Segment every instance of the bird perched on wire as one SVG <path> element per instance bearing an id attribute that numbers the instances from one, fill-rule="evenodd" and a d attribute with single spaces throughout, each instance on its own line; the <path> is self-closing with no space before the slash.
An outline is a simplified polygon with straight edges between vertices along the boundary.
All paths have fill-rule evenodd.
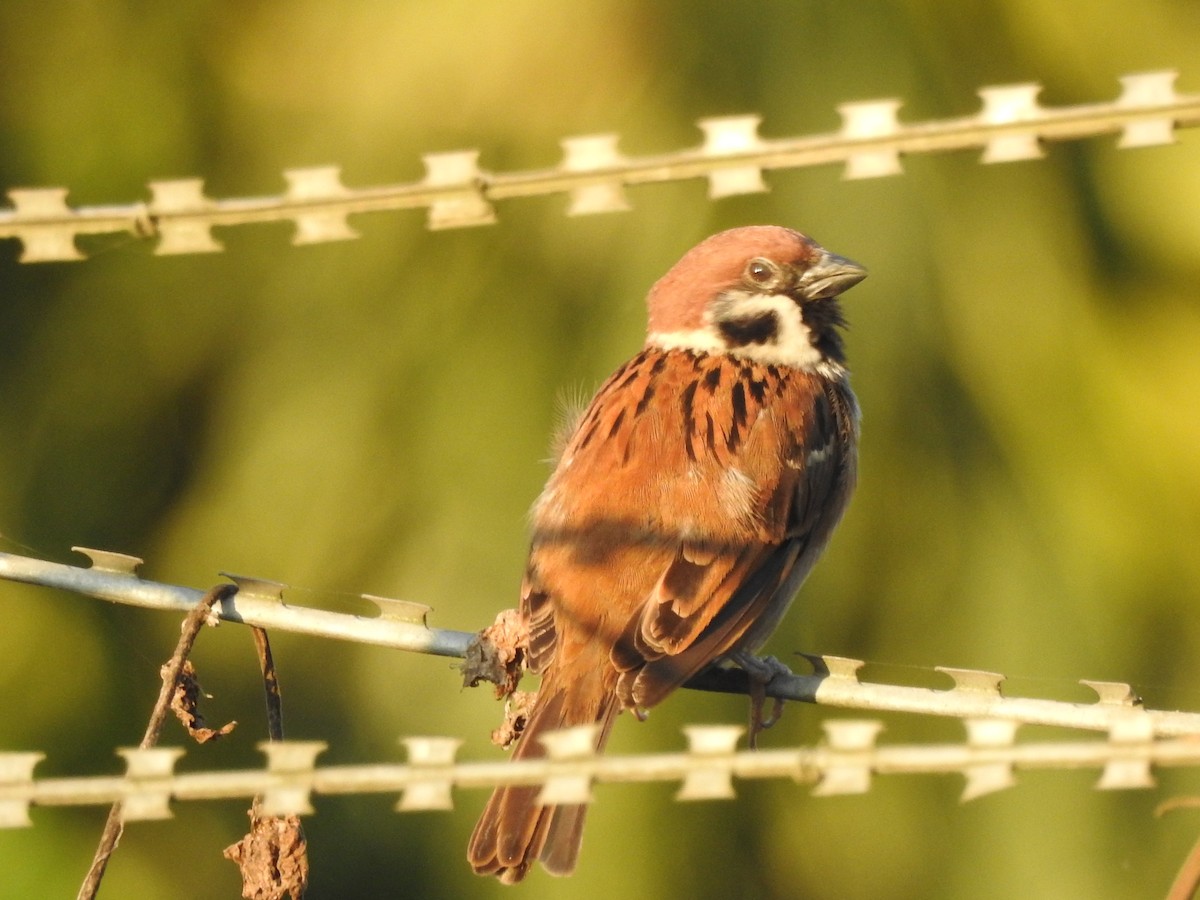
<path id="1" fill-rule="evenodd" d="M 649 333 L 643 350 L 608 377 L 576 424 L 533 511 L 531 548 L 519 608 L 529 633 L 528 665 L 543 680 L 513 758 L 537 758 L 545 753 L 538 737 L 551 729 L 597 724 L 597 750 L 602 749 L 618 711 L 628 708 L 640 716 L 696 673 L 718 660 L 734 660 L 763 682 L 773 671 L 753 655 L 774 629 L 823 550 L 846 507 L 856 479 L 858 407 L 848 381 L 840 329 L 845 324 L 837 297 L 866 276 L 864 267 L 827 251 L 799 231 L 759 225 L 716 233 L 689 251 L 648 292 Z M 468 857 L 475 871 L 512 883 L 522 879 L 536 859 L 557 876 L 576 868 L 586 805 L 540 806 L 537 785 L 502 787 L 494 792 L 469 842 Z"/>

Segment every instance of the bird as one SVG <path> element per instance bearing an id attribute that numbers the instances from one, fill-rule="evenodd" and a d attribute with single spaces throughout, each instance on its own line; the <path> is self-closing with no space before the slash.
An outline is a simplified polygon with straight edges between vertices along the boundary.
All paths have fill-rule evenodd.
<path id="1" fill-rule="evenodd" d="M 557 464 L 531 510 L 530 550 L 521 588 L 519 617 L 528 634 L 525 665 L 542 680 L 512 758 L 533 760 L 546 754 L 539 736 L 562 727 L 595 725 L 597 753 L 602 751 L 617 714 L 627 709 L 640 718 L 675 689 L 710 665 L 732 661 L 765 682 L 772 670 L 754 655 L 774 630 L 839 523 L 855 486 L 860 413 L 847 377 L 839 295 L 866 277 L 866 269 L 791 228 L 764 224 L 721 231 L 690 249 L 647 294 L 648 324 L 645 347 L 605 380 L 562 443 Z M 552 875 L 570 875 L 577 863 L 587 805 L 540 805 L 537 784 L 497 787 L 470 837 L 467 857 L 475 872 L 510 884 L 522 880 L 537 861 Z"/>

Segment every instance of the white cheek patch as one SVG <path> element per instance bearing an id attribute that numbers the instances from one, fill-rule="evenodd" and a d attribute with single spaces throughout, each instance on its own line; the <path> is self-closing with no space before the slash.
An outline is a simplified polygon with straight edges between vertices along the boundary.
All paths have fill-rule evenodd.
<path id="1" fill-rule="evenodd" d="M 826 360 L 812 343 L 810 330 L 803 322 L 799 307 L 788 295 L 765 295 L 738 291 L 729 293 L 704 312 L 704 327 L 692 330 L 650 333 L 647 343 L 665 349 L 683 349 L 714 353 L 724 353 L 734 357 L 750 359 L 760 363 L 782 365 L 819 373 L 828 377 L 837 377 L 843 369 L 837 363 Z M 774 315 L 777 326 L 774 336 L 767 342 L 733 346 L 721 335 L 717 322 L 756 318 L 767 314 Z"/>

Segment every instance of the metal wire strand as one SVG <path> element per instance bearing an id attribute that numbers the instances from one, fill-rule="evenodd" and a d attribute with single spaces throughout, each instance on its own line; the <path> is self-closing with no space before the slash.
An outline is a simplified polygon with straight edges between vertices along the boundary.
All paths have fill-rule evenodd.
<path id="1" fill-rule="evenodd" d="M 66 188 L 13 188 L 7 192 L 13 208 L 0 211 L 0 237 L 20 240 L 24 262 L 81 260 L 83 256 L 74 241 L 80 235 L 124 233 L 157 240 L 156 254 L 215 253 L 223 248 L 211 232 L 213 227 L 291 220 L 295 227 L 293 244 L 308 244 L 357 238 L 348 216 L 381 210 L 425 209 L 430 229 L 490 224 L 496 220 L 494 203 L 511 198 L 566 194 L 570 216 L 627 210 L 626 186 L 704 178 L 711 198 L 766 191 L 765 171 L 842 164 L 845 178 L 858 179 L 900 174 L 902 155 L 980 149 L 983 164 L 1042 157 L 1044 144 L 1117 133 L 1122 149 L 1173 143 L 1175 129 L 1200 124 L 1200 96 L 1177 94 L 1174 70 L 1124 75 L 1120 95 L 1113 101 L 1058 107 L 1041 106 L 1036 83 L 981 88 L 982 110 L 965 117 L 906 124 L 897 117 L 902 102 L 895 99 L 840 104 L 842 127 L 835 133 L 775 139 L 760 138 L 757 114 L 705 119 L 697 123 L 705 138 L 699 147 L 645 157 L 628 157 L 619 150 L 617 134 L 564 138 L 562 162 L 553 169 L 493 173 L 479 168 L 479 150 L 424 154 L 425 178 L 412 183 L 356 188 L 344 186 L 338 166 L 286 170 L 286 188 L 283 195 L 209 199 L 200 178 L 149 182 L 149 200 L 120 205 L 69 207 Z"/>
<path id="2" fill-rule="evenodd" d="M 935 671 L 949 682 L 946 690 L 866 682 L 859 679 L 864 661 L 831 656 L 804 655 L 813 673 L 776 676 L 765 688 L 769 697 L 865 711 L 922 714 L 965 719 L 984 718 L 1106 732 L 1134 720 L 1156 737 L 1200 735 L 1200 713 L 1147 709 L 1129 684 L 1082 680 L 1096 696 L 1095 702 L 1083 703 L 1005 696 L 1003 674 L 939 666 Z M 282 583 L 231 574 L 239 590 L 216 605 L 211 612 L 222 620 L 259 627 L 462 659 L 477 642 L 477 633 L 428 627 L 429 606 L 370 595 L 361 596 L 380 610 L 376 619 L 284 603 Z M 123 604 L 176 612 L 190 610 L 204 593 L 196 589 L 144 580 L 135 574 L 141 559 L 107 551 L 73 548 L 92 559 L 90 569 L 0 552 L 0 578 L 55 588 Z M 738 669 L 710 669 L 687 684 L 694 689 L 744 694 L 750 692 L 746 674 Z"/>
<path id="3" fill-rule="evenodd" d="M 1014 786 L 1018 769 L 1099 769 L 1098 789 L 1142 789 L 1154 786 L 1153 767 L 1200 766 L 1200 742 L 1186 738 L 1154 740 L 1148 730 L 1130 720 L 1101 740 L 1016 743 L 1017 723 L 975 718 L 966 722 L 967 740 L 961 743 L 876 746 L 883 725 L 874 721 L 837 720 L 824 723 L 825 740 L 817 746 L 750 751 L 736 749 L 745 729 L 738 726 L 692 726 L 685 729 L 689 747 L 685 752 L 597 756 L 592 725 L 568 729 L 543 737 L 549 755 L 543 758 L 493 762 L 456 762 L 459 739 L 441 737 L 405 738 L 409 762 L 318 767 L 315 760 L 326 747 L 324 742 L 264 742 L 258 746 L 268 756 L 265 769 L 175 773 L 174 768 L 184 751 L 171 748 L 122 749 L 127 768 L 125 775 L 36 779 L 32 775 L 41 753 L 0 753 L 0 828 L 30 826 L 30 806 L 120 805 L 123 821 L 170 818 L 170 801 L 242 799 L 261 794 L 264 816 L 310 815 L 313 796 L 400 793 L 397 811 L 452 809 L 454 789 L 541 784 L 540 803 L 589 803 L 593 783 L 681 782 L 676 800 L 725 799 L 734 797 L 736 780 L 783 779 L 810 785 L 818 796 L 869 792 L 876 775 L 958 773 L 965 778 L 964 801 Z"/>

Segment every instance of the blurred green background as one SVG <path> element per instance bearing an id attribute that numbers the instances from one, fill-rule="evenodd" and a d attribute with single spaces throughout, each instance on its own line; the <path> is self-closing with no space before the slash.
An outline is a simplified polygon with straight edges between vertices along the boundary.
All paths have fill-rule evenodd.
<path id="1" fill-rule="evenodd" d="M 118 236 L 86 240 L 87 262 L 19 266 L 16 241 L 0 244 L 0 549 L 67 560 L 73 543 L 144 555 L 148 578 L 206 587 L 222 569 L 290 582 L 293 602 L 360 611 L 352 596 L 365 591 L 431 603 L 434 625 L 475 630 L 516 600 L 526 541 L 524 515 L 548 471 L 544 461 L 564 396 L 585 395 L 642 342 L 644 291 L 686 248 L 713 231 L 750 222 L 794 225 L 871 268 L 871 278 L 847 296 L 849 351 L 864 415 L 860 492 L 828 553 L 768 650 L 787 659 L 798 649 L 868 658 L 873 679 L 946 687 L 933 665 L 970 666 L 1008 673 L 1010 694 L 1088 700 L 1076 678 L 1131 681 L 1153 707 L 1198 709 L 1200 562 L 1200 134 L 1184 129 L 1176 146 L 1118 152 L 1109 138 L 1051 147 L 1044 161 L 984 167 L 972 153 L 906 159 L 904 176 L 844 183 L 837 167 L 770 173 L 771 193 L 709 202 L 702 181 L 636 188 L 627 214 L 567 219 L 563 197 L 502 202 L 494 227 L 428 233 L 418 211 L 359 216 L 360 241 L 292 248 L 290 225 L 218 229 L 225 253 L 158 259 L 148 244 Z M 69 186 L 73 204 L 130 203 L 156 178 L 202 176 L 212 197 L 279 193 L 283 168 L 339 163 L 350 186 L 417 180 L 421 153 L 479 147 L 483 167 L 501 171 L 555 165 L 563 136 L 616 131 L 627 154 L 667 152 L 698 143 L 697 117 L 761 112 L 767 138 L 836 130 L 838 102 L 898 96 L 907 122 L 973 113 L 984 85 L 1040 80 L 1047 105 L 1113 99 L 1122 73 L 1178 67 L 1183 91 L 1200 92 L 1200 4 L 1181 0 L 985 0 L 981 2 L 551 2 L 56 2 L 0 4 L 0 187 Z M 538 874 L 517 890 L 522 897 L 1032 898 L 1161 896 L 1200 828 L 1195 811 L 1154 817 L 1157 802 L 1196 789 L 1192 772 L 1163 772 L 1157 791 L 1099 794 L 1090 773 L 1024 774 L 1017 788 L 961 806 L 959 777 L 882 777 L 865 797 L 815 798 L 785 782 L 744 786 L 736 803 L 675 804 L 670 786 L 599 788 L 578 873 L 565 883 Z M 137 743 L 179 624 L 173 617 L 0 583 L 0 748 L 46 751 L 39 775 L 118 772 L 113 747 Z M 441 733 L 466 738 L 462 758 L 500 758 L 486 740 L 500 713 L 488 690 L 462 691 L 449 661 L 279 634 L 275 638 L 289 737 L 330 741 L 326 763 L 401 759 L 398 736 Z M 516 897 L 468 872 L 462 851 L 484 793 L 459 793 L 454 813 L 393 814 L 391 797 L 322 800 L 308 822 L 314 897 Z M 237 872 L 219 853 L 245 830 L 242 803 L 185 804 L 170 822 L 131 825 L 110 867 L 103 897 L 237 897 Z M 91 858 L 103 811 L 36 809 L 33 829 L 0 832 L 0 898 L 72 896 Z M 263 713 L 250 636 L 232 625 L 202 634 L 196 656 L 213 720 L 243 723 L 223 745 L 191 749 L 183 768 L 258 765 Z M 684 723 L 743 721 L 745 700 L 683 692 L 641 724 L 620 721 L 612 750 L 678 749 Z M 832 711 L 792 705 L 766 746 L 813 742 Z M 883 740 L 959 740 L 957 723 L 892 717 Z"/>

